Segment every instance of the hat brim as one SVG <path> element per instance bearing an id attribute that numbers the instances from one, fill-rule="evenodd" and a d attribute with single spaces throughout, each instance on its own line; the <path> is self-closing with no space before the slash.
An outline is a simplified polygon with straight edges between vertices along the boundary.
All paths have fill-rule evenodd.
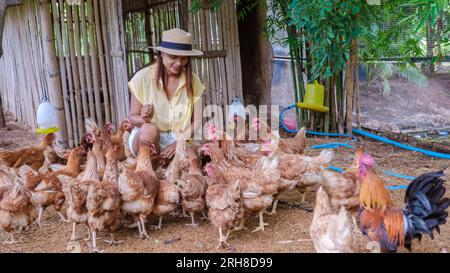
<path id="1" fill-rule="evenodd" d="M 191 50 L 184 50 L 170 49 L 158 46 L 156 47 L 148 47 L 168 54 L 169 54 L 177 56 L 199 56 L 203 55 L 203 52 L 198 50 L 193 49 Z"/>

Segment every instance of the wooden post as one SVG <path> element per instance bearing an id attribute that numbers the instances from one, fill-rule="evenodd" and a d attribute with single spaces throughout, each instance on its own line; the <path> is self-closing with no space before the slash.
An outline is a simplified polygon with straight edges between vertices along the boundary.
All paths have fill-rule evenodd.
<path id="1" fill-rule="evenodd" d="M 65 116 L 62 96 L 61 81 L 58 63 L 55 52 L 55 47 L 50 9 L 49 0 L 40 0 L 40 14 L 42 26 L 42 36 L 45 62 L 47 70 L 48 82 L 48 93 L 50 101 L 53 103 L 56 109 L 58 122 L 58 126 L 60 130 L 57 135 L 58 137 L 58 143 L 66 147 L 67 145 L 67 130 L 65 120 Z"/>
<path id="2" fill-rule="evenodd" d="M 64 52 L 62 41 L 61 32 L 61 28 L 59 20 L 59 13 L 56 7 L 57 7 L 56 0 L 52 0 L 52 11 L 54 26 L 55 34 L 57 43 L 58 51 L 58 58 L 61 75 L 62 89 L 65 114 L 68 137 L 68 142 L 69 148 L 74 147 L 74 139 L 73 135 L 72 122 L 70 112 L 68 92 L 67 84 L 66 69 L 64 62 L 65 57 Z M 59 6 L 60 11 L 64 7 Z"/>

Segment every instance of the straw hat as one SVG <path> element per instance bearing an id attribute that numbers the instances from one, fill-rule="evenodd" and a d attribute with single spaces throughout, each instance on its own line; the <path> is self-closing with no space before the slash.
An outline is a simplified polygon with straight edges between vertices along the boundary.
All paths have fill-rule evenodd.
<path id="1" fill-rule="evenodd" d="M 192 48 L 192 44 L 193 40 L 191 34 L 183 30 L 178 28 L 174 28 L 163 32 L 162 35 L 162 39 L 159 46 L 155 47 L 150 47 L 150 48 L 173 55 L 180 56 L 198 56 L 203 55 L 203 52 Z"/>

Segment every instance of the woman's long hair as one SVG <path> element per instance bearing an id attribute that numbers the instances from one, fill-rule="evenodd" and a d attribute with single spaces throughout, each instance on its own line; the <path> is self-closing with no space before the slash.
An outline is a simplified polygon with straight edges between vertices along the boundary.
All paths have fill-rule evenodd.
<path id="1" fill-rule="evenodd" d="M 162 54 L 158 52 L 156 61 L 158 65 L 157 76 L 156 81 L 159 88 L 160 88 L 160 79 L 162 82 L 164 91 L 165 90 L 167 90 L 167 79 L 166 70 L 163 63 L 161 55 Z M 188 61 L 185 67 L 185 74 L 187 93 L 189 101 L 192 101 L 193 95 L 192 76 L 192 72 L 191 61 L 188 57 Z"/>

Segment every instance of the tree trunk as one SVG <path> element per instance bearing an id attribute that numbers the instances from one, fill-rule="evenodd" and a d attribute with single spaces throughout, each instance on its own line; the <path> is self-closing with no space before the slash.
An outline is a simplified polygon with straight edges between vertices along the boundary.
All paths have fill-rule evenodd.
<path id="1" fill-rule="evenodd" d="M 265 5 L 258 4 L 246 15 L 244 19 L 238 22 L 239 37 L 242 71 L 245 71 L 242 76 L 243 95 L 245 104 L 262 105 L 266 105 L 270 108 L 271 102 L 271 88 L 273 69 L 273 51 L 270 42 L 264 34 L 264 26 L 267 9 Z M 237 8 L 237 13 L 252 2 L 252 0 L 242 0 Z"/>

